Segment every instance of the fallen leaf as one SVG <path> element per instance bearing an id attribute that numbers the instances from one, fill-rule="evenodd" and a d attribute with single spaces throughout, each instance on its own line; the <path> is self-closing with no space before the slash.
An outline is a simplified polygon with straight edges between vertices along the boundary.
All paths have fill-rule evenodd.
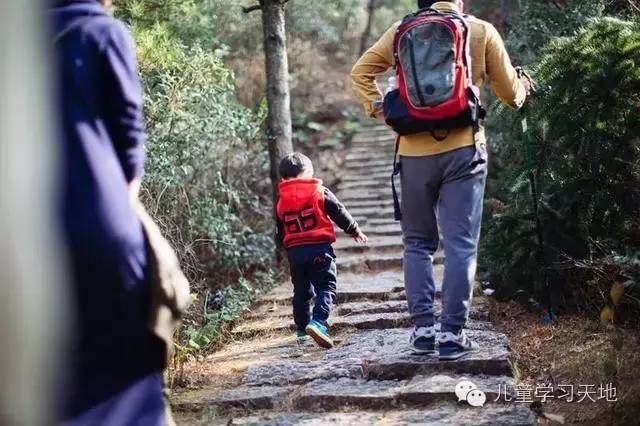
<path id="1" fill-rule="evenodd" d="M 610 297 L 615 307 L 619 304 L 622 297 L 624 293 L 624 285 L 618 282 L 617 282 L 612 285 L 610 292 Z"/>
<path id="2" fill-rule="evenodd" d="M 611 307 L 607 306 L 601 312 L 600 317 L 601 321 L 605 323 L 612 322 L 614 317 L 614 311 Z"/>

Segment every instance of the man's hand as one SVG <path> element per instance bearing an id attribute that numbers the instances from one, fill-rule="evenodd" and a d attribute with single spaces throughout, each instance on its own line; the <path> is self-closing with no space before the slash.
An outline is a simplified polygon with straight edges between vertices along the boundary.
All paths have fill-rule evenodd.
<path id="1" fill-rule="evenodd" d="M 523 77 L 520 77 L 520 81 L 523 87 L 525 88 L 527 96 L 529 96 L 531 93 L 533 85 L 532 82 L 529 77 L 525 76 L 521 76 Z"/>
<path id="2" fill-rule="evenodd" d="M 366 244 L 368 241 L 368 237 L 360 230 L 357 231 L 357 232 L 351 235 L 351 238 L 355 241 L 359 243 Z"/>

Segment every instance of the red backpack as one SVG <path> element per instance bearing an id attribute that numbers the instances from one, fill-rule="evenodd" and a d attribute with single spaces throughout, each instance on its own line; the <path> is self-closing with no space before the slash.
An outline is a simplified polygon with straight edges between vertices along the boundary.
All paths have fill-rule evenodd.
<path id="1" fill-rule="evenodd" d="M 388 124 L 401 136 L 430 131 L 437 140 L 446 139 L 448 129 L 472 126 L 479 127 L 478 121 L 485 116 L 479 102 L 479 89 L 473 85 L 469 47 L 469 25 L 464 15 L 452 12 L 440 12 L 434 9 L 423 9 L 404 18 L 396 33 L 394 48 L 398 88 L 389 92 L 383 102 L 385 118 Z"/>

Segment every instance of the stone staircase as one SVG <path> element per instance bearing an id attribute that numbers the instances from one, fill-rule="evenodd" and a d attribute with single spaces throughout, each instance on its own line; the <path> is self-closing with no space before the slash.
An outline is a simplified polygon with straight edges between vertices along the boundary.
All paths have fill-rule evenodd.
<path id="1" fill-rule="evenodd" d="M 346 159 L 338 196 L 359 222 L 370 238 L 368 246 L 357 245 L 338 229 L 339 240 L 335 245 L 339 274 L 337 301 L 329 323 L 337 345 L 326 352 L 312 343 L 298 344 L 293 337 L 291 306 L 292 286 L 285 282 L 257 302 L 233 331 L 237 341 L 207 359 L 207 363 L 240 372 L 243 380 L 228 389 L 207 392 L 174 401 L 173 407 L 181 420 L 181 413 L 209 412 L 204 424 L 261 425 L 394 425 L 417 424 L 455 425 L 532 425 L 536 423 L 535 415 L 524 405 L 505 402 L 505 393 L 513 397 L 514 389 L 507 339 L 489 323 L 486 302 L 482 297 L 475 298 L 467 333 L 480 344 L 480 350 L 456 361 L 440 362 L 435 355 L 419 356 L 411 353 L 407 346 L 411 325 L 403 287 L 401 230 L 393 215 L 389 178 L 395 138 L 384 126 L 371 125 L 363 128 L 355 138 Z M 466 401 L 458 402 L 454 388 L 461 380 L 471 380 L 487 395 L 487 403 L 482 407 L 471 407 Z M 443 256 L 437 252 L 435 269 L 438 284 L 442 282 Z"/>

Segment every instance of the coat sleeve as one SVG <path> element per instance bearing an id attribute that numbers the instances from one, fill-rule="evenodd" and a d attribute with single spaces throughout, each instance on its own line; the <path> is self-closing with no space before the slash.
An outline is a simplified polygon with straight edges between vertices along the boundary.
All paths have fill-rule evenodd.
<path id="1" fill-rule="evenodd" d="M 516 71 L 512 64 L 500 34 L 494 26 L 489 24 L 487 25 L 486 62 L 486 70 L 490 80 L 492 89 L 498 98 L 504 103 L 512 107 L 517 108 L 521 107 L 526 98 L 526 88 L 521 84 Z"/>
<path id="2" fill-rule="evenodd" d="M 135 54 L 134 42 L 123 23 L 115 21 L 109 28 L 102 43 L 103 68 L 105 103 L 105 117 L 106 125 L 122 168 L 128 181 L 142 176 L 145 157 L 145 146 L 146 136 L 143 113 L 143 91 Z"/>
<path id="3" fill-rule="evenodd" d="M 359 227 L 357 223 L 350 214 L 345 207 L 329 189 L 325 188 L 324 191 L 324 202 L 325 210 L 330 219 L 340 227 L 345 232 L 350 235 L 356 234 L 359 230 Z"/>
<path id="4" fill-rule="evenodd" d="M 382 110 L 374 106 L 374 102 L 381 100 L 383 95 L 376 81 L 376 77 L 385 74 L 388 70 L 394 66 L 394 47 L 395 33 L 401 22 L 397 22 L 369 49 L 364 53 L 351 70 L 351 79 L 357 96 L 363 105 L 368 116 L 373 117 Z"/>

